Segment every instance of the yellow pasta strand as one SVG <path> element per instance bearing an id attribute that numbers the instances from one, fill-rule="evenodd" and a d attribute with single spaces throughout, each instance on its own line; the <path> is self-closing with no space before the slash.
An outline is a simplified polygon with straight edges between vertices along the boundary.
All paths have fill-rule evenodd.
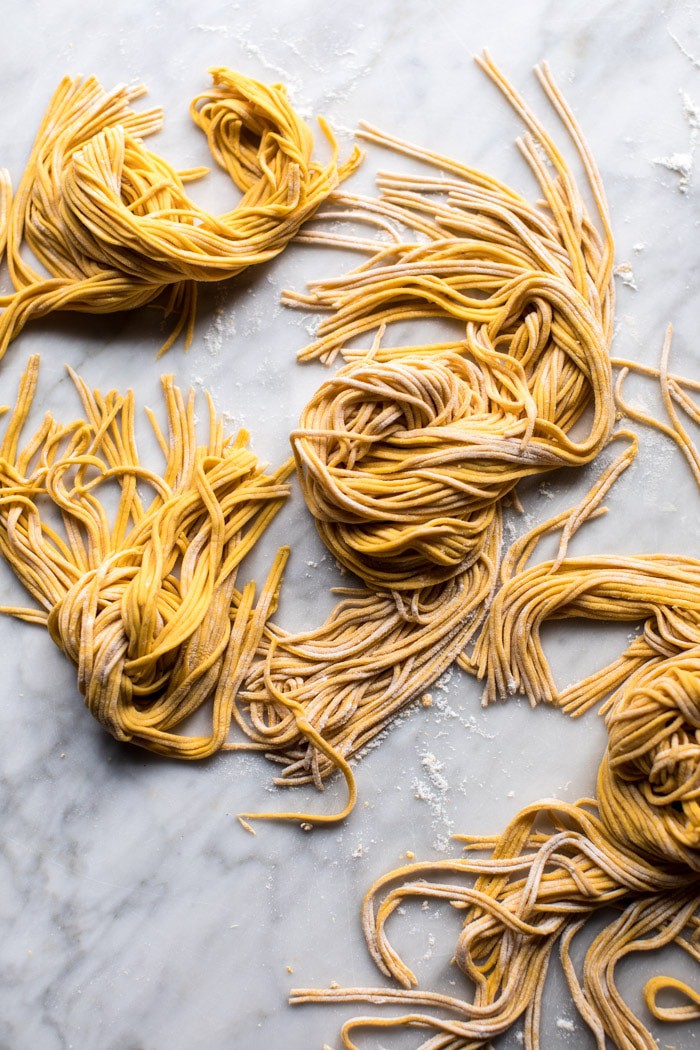
<path id="1" fill-rule="evenodd" d="M 142 85 L 105 90 L 94 77 L 63 79 L 49 105 L 13 203 L 7 226 L 7 263 L 16 292 L 0 299 L 0 356 L 29 320 L 57 310 L 109 313 L 155 303 L 177 319 L 164 350 L 186 329 L 188 342 L 193 332 L 197 282 L 222 280 L 276 256 L 334 188 L 358 166 L 362 155 L 356 148 L 346 162 L 338 165 L 336 142 L 324 121 L 320 126 L 332 149 L 332 159 L 324 166 L 312 158 L 313 133 L 290 106 L 283 85 L 267 85 L 225 68 L 212 69 L 213 88 L 192 101 L 192 118 L 205 132 L 213 155 L 244 195 L 236 208 L 218 217 L 200 208 L 186 195 L 185 182 L 205 174 L 205 169 L 177 173 L 165 160 L 145 148 L 142 139 L 161 128 L 162 114 L 157 108 L 137 114 L 129 105 L 146 90 Z M 0 179 L 0 235 L 9 198 L 6 182 Z M 49 276 L 27 263 L 20 250 L 25 243 Z"/>
<path id="2" fill-rule="evenodd" d="M 550 959 L 556 945 L 573 1002 L 602 1050 L 611 1042 L 622 1050 L 655 1050 L 656 1040 L 619 994 L 615 980 L 616 967 L 627 955 L 675 943 L 699 963 L 700 907 L 700 561 L 666 554 L 566 559 L 568 540 L 586 519 L 602 512 L 601 499 L 636 455 L 636 436 L 623 430 L 614 436 L 630 442 L 577 506 L 534 528 L 512 546 L 501 565 L 502 588 L 493 599 L 472 658 L 462 660 L 464 667 L 487 681 L 486 701 L 520 690 L 534 703 L 549 701 L 576 715 L 604 699 L 608 742 L 598 775 L 596 798 L 569 804 L 548 800 L 523 809 L 499 837 L 454 836 L 466 843 L 468 858 L 407 865 L 377 880 L 364 899 L 363 927 L 370 953 L 380 971 L 397 982 L 399 988 L 300 989 L 292 992 L 291 1003 L 330 1002 L 392 1003 L 409 1011 L 397 1017 L 356 1017 L 342 1027 L 345 1050 L 356 1050 L 355 1031 L 405 1027 L 430 1031 L 422 1050 L 477 1050 L 523 1018 L 525 1047 L 539 1050 L 542 997 Z M 454 959 L 475 990 L 470 1000 L 417 989 L 417 980 L 387 939 L 386 923 L 406 899 L 448 900 L 466 913 Z M 538 637 L 544 621 L 571 617 L 610 621 L 644 621 L 643 633 L 608 667 L 560 693 L 556 688 Z M 671 977 L 657 976 L 643 990 L 648 1009 L 659 1022 L 700 1020 L 700 995 L 690 985 Z M 611 907 L 618 912 L 586 949 L 581 977 L 571 958 L 572 943 L 592 912 Z M 543 534 L 560 529 L 562 536 L 558 557 L 529 569 L 526 564 Z M 671 426 L 644 419 L 673 438 L 681 428 L 679 417 L 670 411 Z M 692 464 L 698 452 L 687 435 L 678 443 Z M 669 331 L 658 379 L 667 383 Z M 660 1005 L 660 993 L 676 993 L 681 1005 Z M 692 403 L 681 405 L 694 419 Z M 689 385 L 676 377 L 676 389 Z"/>
<path id="3" fill-rule="evenodd" d="M 77 667 L 79 688 L 90 711 L 112 736 L 170 757 L 199 760 L 221 749 L 227 740 L 238 693 L 275 606 L 289 548 L 279 549 L 256 603 L 254 583 L 236 588 L 238 568 L 282 505 L 289 491 L 290 461 L 269 475 L 247 448 L 247 432 L 228 440 L 209 400 L 209 443 L 196 445 L 193 393 L 186 401 L 169 376 L 162 381 L 168 419 L 168 438 L 155 429 L 166 460 L 162 476 L 140 465 L 133 432 L 134 395 L 92 392 L 73 374 L 86 419 L 62 426 L 49 414 L 23 448 L 19 445 L 36 390 L 39 360 L 33 356 L 23 378 L 0 450 L 0 551 L 41 609 L 5 608 L 1 611 L 47 626 L 52 638 Z M 205 703 L 212 711 L 211 733 L 193 736 L 178 728 Z M 118 507 L 112 523 L 100 499 L 100 489 L 111 482 L 119 487 Z M 146 507 L 139 492 L 145 486 L 154 492 Z M 53 526 L 57 513 L 64 529 Z"/>
<path id="4" fill-rule="evenodd" d="M 362 135 L 442 169 L 450 176 L 381 176 L 379 200 L 335 194 L 330 199 L 353 219 L 373 226 L 389 240 L 355 239 L 321 231 L 301 234 L 304 242 L 342 245 L 369 252 L 370 259 L 344 277 L 312 284 L 309 295 L 287 293 L 287 303 L 330 311 L 315 341 L 300 357 L 330 360 L 340 351 L 348 362 L 313 395 L 291 437 L 302 492 L 323 540 L 340 565 L 360 578 L 364 588 L 343 599 L 328 620 L 315 630 L 293 635 L 271 626 L 243 691 L 245 730 L 259 749 L 274 749 L 285 764 L 279 783 L 321 783 L 334 767 L 328 757 L 300 738 L 289 706 L 300 703 L 310 723 L 346 760 L 366 747 L 395 714 L 445 670 L 474 635 L 497 582 L 503 505 L 522 477 L 589 462 L 608 441 L 614 414 L 609 348 L 613 306 L 611 233 L 600 178 L 576 123 L 546 68 L 540 72 L 545 91 L 581 156 L 598 215 L 599 231 L 554 141 L 488 58 L 483 64 L 529 128 L 523 150 L 540 183 L 545 204 L 536 206 L 486 174 L 372 131 Z M 416 316 L 457 317 L 465 322 L 465 339 L 435 345 L 391 347 L 381 341 L 387 323 Z M 364 352 L 351 341 L 369 330 L 376 333 L 371 349 Z M 570 433 L 590 409 L 587 433 Z M 391 230 L 399 222 L 414 239 L 405 242 Z"/>
<path id="5" fill-rule="evenodd" d="M 474 1050 L 487 1044 L 524 1016 L 527 1050 L 538 1050 L 541 1001 L 550 958 L 557 943 L 573 1001 L 603 1050 L 608 1037 L 617 1048 L 651 1050 L 657 1045 L 648 1029 L 623 1000 L 615 984 L 616 965 L 632 952 L 650 951 L 673 942 L 700 960 L 694 943 L 700 923 L 700 646 L 647 668 L 613 698 L 607 717 L 609 741 L 598 779 L 598 802 L 583 799 L 574 805 L 547 800 L 522 810 L 499 838 L 457 836 L 466 842 L 467 858 L 407 865 L 379 879 L 365 896 L 362 925 L 373 958 L 381 972 L 397 981 L 399 988 L 300 989 L 292 992 L 291 1003 L 353 1001 L 372 1004 L 390 1003 L 409 1011 L 395 1018 L 359 1017 L 343 1025 L 342 1038 L 346 1050 L 356 1050 L 355 1030 L 403 1027 L 429 1030 L 423 1050 Z M 416 978 L 391 945 L 386 932 L 387 920 L 408 898 L 447 900 L 466 913 L 454 960 L 475 988 L 471 999 L 416 989 Z M 683 983 L 658 977 L 644 991 L 649 1008 L 659 1021 L 700 1019 L 697 993 Z M 581 980 L 571 959 L 571 943 L 592 911 L 613 907 L 618 913 L 586 949 Z M 655 1002 L 658 991 L 671 988 L 688 999 L 681 1007 L 663 1008 Z"/>

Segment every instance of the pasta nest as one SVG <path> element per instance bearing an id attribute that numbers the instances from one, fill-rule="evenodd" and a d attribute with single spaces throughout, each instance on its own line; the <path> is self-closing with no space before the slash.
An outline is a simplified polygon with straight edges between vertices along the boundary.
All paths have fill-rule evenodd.
<path id="1" fill-rule="evenodd" d="M 269 475 L 247 447 L 247 431 L 227 440 L 210 400 L 210 438 L 208 444 L 196 445 L 193 394 L 186 401 L 169 376 L 162 379 L 169 424 L 167 440 L 151 417 L 166 462 L 162 475 L 146 468 L 139 460 L 133 434 L 134 396 L 93 392 L 75 375 L 86 418 L 63 426 L 49 414 L 21 451 L 18 443 L 35 394 L 39 359 L 34 357 L 22 379 L 18 400 L 0 449 L 0 551 L 38 604 L 38 609 L 2 609 L 30 622 L 46 624 L 53 640 L 77 667 L 79 688 L 91 713 L 112 736 L 172 757 L 197 760 L 225 747 L 238 689 L 249 668 L 276 600 L 289 548 L 280 548 L 256 603 L 254 583 L 237 588 L 238 567 L 282 505 L 290 489 L 285 481 L 293 469 L 291 460 Z M 177 729 L 205 703 L 212 707 L 212 733 L 190 735 Z M 113 521 L 108 514 L 106 488 L 116 486 L 118 501 Z M 152 489 L 151 503 L 144 503 L 143 493 Z"/>
<path id="2" fill-rule="evenodd" d="M 611 422 L 610 401 L 598 390 L 594 403 L 593 436 L 575 444 L 565 434 L 587 405 L 590 393 L 582 387 L 577 404 L 560 395 L 552 370 L 533 368 L 529 377 L 519 359 L 499 354 L 488 343 L 488 336 L 470 325 L 466 342 L 441 355 L 408 354 L 383 360 L 357 358 L 320 387 L 307 406 L 291 439 L 304 496 L 323 540 L 339 562 L 369 585 L 401 591 L 441 583 L 471 567 L 489 543 L 490 531 L 500 521 L 501 503 L 521 478 L 575 461 L 586 462 L 606 437 Z M 563 382 L 571 387 L 571 376 L 563 376 Z"/>
<path id="3" fill-rule="evenodd" d="M 0 180 L 9 269 L 16 292 L 0 300 L 6 309 L 0 320 L 0 354 L 28 320 L 58 309 L 102 313 L 131 309 L 155 301 L 179 318 L 167 347 L 186 325 L 190 338 L 196 304 L 196 282 L 218 281 L 276 257 L 337 184 L 357 168 L 363 155 L 356 147 L 344 164 L 337 164 L 337 145 L 326 123 L 319 121 L 333 153 L 325 166 L 312 158 L 314 139 L 310 128 L 291 107 L 283 85 L 267 85 L 223 67 L 212 69 L 213 88 L 192 100 L 192 120 L 205 132 L 213 156 L 243 194 L 236 207 L 218 216 L 198 206 L 186 193 L 185 183 L 206 174 L 204 167 L 178 172 L 168 162 L 146 148 L 142 139 L 162 127 L 161 110 L 134 112 L 129 104 L 145 91 L 142 85 L 105 90 L 95 77 L 63 79 L 51 101 L 11 208 L 7 176 Z M 50 276 L 36 270 L 21 257 L 24 240 Z"/>
<path id="4" fill-rule="evenodd" d="M 598 802 L 585 798 L 574 804 L 549 799 L 524 808 L 498 837 L 454 836 L 465 842 L 466 857 L 409 864 L 378 879 L 365 896 L 362 924 L 372 957 L 380 970 L 402 987 L 302 989 L 292 991 L 292 1003 L 354 1001 L 401 1006 L 405 1013 L 391 1018 L 360 1016 L 343 1025 L 343 1046 L 356 1050 L 355 1031 L 407 1026 L 430 1032 L 423 1049 L 477 1050 L 509 1029 L 523 1015 L 529 1045 L 538 1048 L 542 1003 L 549 963 L 557 943 L 571 997 L 598 1044 L 652 1050 L 657 1043 L 638 1014 L 627 1005 L 616 985 L 616 965 L 632 953 L 674 944 L 699 961 L 700 907 L 700 811 L 700 646 L 647 667 L 621 690 L 608 714 L 609 740 L 598 783 Z M 474 990 L 467 1000 L 418 988 L 416 977 L 389 942 L 388 920 L 410 900 L 445 902 L 464 910 L 464 922 L 453 957 Z M 646 1006 L 659 1021 L 691 1021 L 700 1018 L 700 995 L 677 977 L 654 976 L 644 987 Z M 582 979 L 572 954 L 572 943 L 591 913 L 601 908 L 614 913 L 585 947 Z M 681 997 L 681 1005 L 666 1006 L 657 1002 L 658 994 L 670 991 Z"/>
<path id="5" fill-rule="evenodd" d="M 695 649 L 654 666 L 624 691 L 607 716 L 608 745 L 599 771 L 597 793 L 602 818 L 612 836 L 634 852 L 655 859 L 667 866 L 677 865 L 700 873 L 700 649 Z"/>

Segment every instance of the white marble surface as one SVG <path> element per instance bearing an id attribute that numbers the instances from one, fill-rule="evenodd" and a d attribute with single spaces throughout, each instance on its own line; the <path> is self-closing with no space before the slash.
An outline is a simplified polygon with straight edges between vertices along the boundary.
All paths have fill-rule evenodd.
<path id="1" fill-rule="evenodd" d="M 0 622 L 2 855 L 0 871 L 0 1047 L 5 1050 L 307 1050 L 333 1044 L 347 1008 L 287 1008 L 286 994 L 293 985 L 379 982 L 359 934 L 358 906 L 365 887 L 411 849 L 419 859 L 448 855 L 450 831 L 496 832 L 521 805 L 545 795 L 573 799 L 592 790 L 605 732 L 594 715 L 575 723 L 556 713 L 513 703 L 482 712 L 479 686 L 458 673 L 434 692 L 440 703 L 407 717 L 357 768 L 361 805 L 343 828 L 306 834 L 292 826 L 264 826 L 251 838 L 234 821 L 236 811 L 286 805 L 289 795 L 269 793 L 272 767 L 262 759 L 223 756 L 203 767 L 162 761 L 108 739 L 85 712 L 72 671 L 41 629 L 5 620 Z M 676 327 L 674 367 L 698 378 L 699 170 L 686 178 L 653 162 L 678 154 L 687 166 L 697 145 L 681 93 L 700 104 L 700 4 L 652 0 L 500 2 L 389 0 L 243 2 L 3 0 L 0 48 L 0 160 L 18 179 L 46 101 L 63 73 L 95 72 L 107 83 L 142 78 L 166 111 L 166 128 L 154 146 L 181 168 L 207 160 L 206 144 L 186 116 L 189 99 L 208 84 L 207 67 L 224 63 L 261 78 L 284 79 L 303 112 L 322 112 L 345 137 L 361 118 L 532 188 L 512 143 L 519 124 L 469 59 L 487 44 L 507 72 L 546 111 L 528 70 L 547 56 L 591 141 L 610 198 L 619 263 L 630 263 L 634 279 L 619 280 L 615 352 L 654 363 L 669 319 Z M 343 268 L 341 256 L 298 246 L 256 274 L 204 296 L 191 351 L 176 346 L 163 362 L 154 358 L 162 333 L 149 313 L 100 319 L 63 315 L 26 329 L 0 365 L 1 401 L 10 401 L 30 352 L 42 353 L 41 406 L 70 417 L 78 406 L 63 369 L 68 362 L 96 387 L 135 386 L 141 403 L 158 404 L 158 374 L 172 369 L 181 384 L 211 389 L 221 410 L 252 428 L 254 448 L 275 463 L 287 454 L 287 434 L 323 369 L 294 365 L 294 354 L 312 330 L 311 318 L 279 307 L 280 290 Z M 698 499 L 687 466 L 669 444 L 642 432 L 640 457 L 607 501 L 612 512 L 576 537 L 577 551 L 676 551 L 698 555 Z M 333 602 L 326 592 L 336 579 L 296 494 L 270 539 L 293 538 L 294 552 L 279 619 L 289 626 L 313 625 Z M 457 989 L 460 975 L 448 966 L 459 918 L 433 910 L 408 914 L 394 926 L 397 941 L 433 986 Z M 561 682 L 580 676 L 622 649 L 627 630 L 566 629 L 547 636 Z M 545 1022 L 546 1048 L 593 1046 L 578 1019 L 573 1035 L 556 1023 L 575 1016 L 553 980 Z M 528 515 L 543 517 L 585 488 L 586 476 L 560 478 L 529 496 Z M 431 785 L 432 802 L 415 799 L 427 752 L 443 763 L 444 786 Z M 221 211 L 232 198 L 225 181 L 217 175 L 193 192 Z M 662 1031 L 661 1046 L 692 1048 L 700 1041 L 689 1025 Z M 641 973 L 656 972 L 649 962 L 623 969 L 623 986 L 638 1004 Z M 370 189 L 373 171 L 389 159 L 373 149 L 353 186 Z M 628 388 L 640 404 L 658 405 L 653 385 L 638 380 Z M 4 565 L 0 566 L 4 602 L 25 600 Z M 382 1045 L 413 1048 L 421 1040 L 415 1032 Z M 496 1045 L 518 1047 L 517 1030 Z"/>

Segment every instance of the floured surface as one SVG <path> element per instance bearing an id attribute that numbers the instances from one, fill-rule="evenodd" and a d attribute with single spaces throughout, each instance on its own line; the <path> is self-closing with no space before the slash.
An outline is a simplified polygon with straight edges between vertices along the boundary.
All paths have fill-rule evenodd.
<path id="1" fill-rule="evenodd" d="M 404 862 L 449 856 L 451 832 L 494 834 L 524 804 L 546 796 L 570 800 L 592 792 L 606 735 L 594 713 L 577 722 L 517 699 L 483 711 L 480 685 L 454 669 L 431 688 L 357 765 L 361 803 L 345 827 L 304 834 L 298 827 L 258 825 L 252 837 L 234 820 L 237 811 L 336 803 L 342 787 L 333 781 L 324 797 L 271 789 L 275 767 L 259 757 L 224 755 L 201 767 L 162 761 L 108 739 L 81 705 L 73 671 L 40 629 L 4 620 L 0 624 L 3 670 L 1 783 L 3 815 L 0 1047 L 39 1050 L 312 1049 L 339 1045 L 338 1028 L 352 1007 L 288 1009 L 285 998 L 291 986 L 382 983 L 364 949 L 359 926 L 360 897 L 374 878 Z M 361 119 L 489 171 L 530 194 L 534 188 L 512 142 L 521 128 L 495 91 L 468 59 L 485 44 L 560 137 L 529 69 L 547 56 L 592 145 L 608 193 L 618 247 L 616 354 L 655 365 L 668 320 L 676 326 L 672 370 L 700 378 L 697 332 L 700 196 L 696 151 L 700 11 L 693 5 L 621 4 L 556 5 L 542 0 L 487 12 L 483 4 L 372 1 L 334 6 L 317 3 L 160 5 L 146 13 L 132 0 L 114 6 L 9 2 L 0 44 L 0 158 L 17 183 L 48 98 L 63 73 L 96 73 L 107 85 L 142 78 L 166 113 L 166 128 L 150 145 L 180 168 L 210 162 L 204 138 L 188 121 L 188 100 L 208 85 L 207 67 L 225 63 L 259 78 L 285 79 L 302 114 L 324 113 L 350 150 L 348 131 Z M 134 386 L 139 406 L 150 404 L 162 418 L 158 376 L 172 370 L 181 386 L 210 391 L 232 427 L 248 426 L 255 451 L 275 465 L 288 455 L 288 434 L 326 370 L 294 364 L 294 354 L 314 335 L 315 318 L 280 306 L 280 291 L 343 271 L 356 260 L 349 254 L 294 246 L 271 265 L 203 294 L 193 347 L 154 358 L 164 334 L 157 315 L 147 312 L 102 319 L 60 314 L 24 331 L 0 364 L 2 401 L 10 402 L 30 352 L 42 353 L 41 408 L 71 419 L 79 407 L 63 366 L 70 363 L 93 387 Z M 641 455 L 606 500 L 611 513 L 587 526 L 574 540 L 574 552 L 675 552 L 700 556 L 697 495 L 688 467 L 671 444 L 640 430 Z M 248 569 L 260 583 L 275 543 L 293 545 L 278 621 L 291 628 L 313 627 L 334 606 L 329 588 L 345 582 L 318 540 L 297 489 Z M 457 912 L 417 906 L 394 918 L 391 934 L 425 985 L 458 994 L 462 977 L 448 964 L 460 924 Z M 572 625 L 546 632 L 545 644 L 561 686 L 601 666 L 622 650 L 631 629 Z M 524 493 L 525 518 L 510 517 L 509 536 L 573 503 L 602 469 L 596 463 L 579 475 L 559 473 Z M 555 976 L 545 1018 L 544 1045 L 549 1048 L 594 1046 Z M 230 207 L 236 196 L 220 171 L 191 189 L 197 201 L 218 211 Z M 370 193 L 376 169 L 408 170 L 411 162 L 372 148 L 351 189 Z M 641 1012 L 641 975 L 657 973 L 663 962 L 649 959 L 623 968 L 621 987 Z M 633 403 L 657 413 L 661 403 L 653 381 L 630 378 L 625 393 Z M 659 1031 L 661 1047 L 691 1048 L 699 1042 L 689 1025 Z M 21 589 L 0 565 L 4 602 L 27 602 Z M 417 1047 L 419 1034 L 384 1037 L 385 1047 Z M 668 972 L 682 974 L 684 963 L 668 953 Z M 498 1048 L 521 1045 L 517 1027 Z M 683 170 L 656 162 L 681 156 Z"/>

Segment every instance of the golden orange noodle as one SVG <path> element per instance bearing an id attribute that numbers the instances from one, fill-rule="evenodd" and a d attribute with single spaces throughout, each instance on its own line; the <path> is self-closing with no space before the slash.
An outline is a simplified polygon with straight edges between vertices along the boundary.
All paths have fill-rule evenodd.
<path id="1" fill-rule="evenodd" d="M 349 788 L 345 815 L 356 797 L 349 760 L 453 661 L 476 631 L 497 579 L 503 506 L 522 477 L 590 462 L 609 439 L 614 411 L 609 355 L 613 305 L 611 232 L 600 177 L 578 126 L 545 66 L 537 74 L 580 155 L 597 213 L 597 226 L 560 151 L 525 103 L 487 57 L 481 63 L 528 127 L 520 146 L 540 185 L 543 203 L 535 205 L 488 175 L 395 140 L 395 147 L 448 172 L 449 178 L 400 176 L 379 201 L 362 199 L 353 215 L 383 228 L 399 218 L 412 240 L 372 242 L 370 260 L 347 277 L 321 285 L 301 303 L 333 308 L 321 339 L 309 352 L 330 358 L 342 347 L 350 361 L 312 397 L 291 440 L 303 493 L 326 544 L 342 566 L 359 576 L 364 589 L 349 592 L 321 627 L 294 635 L 267 625 L 231 713 L 247 740 L 227 745 L 262 750 L 282 764 L 280 784 L 316 783 L 340 766 Z M 127 288 L 137 296 L 168 285 L 183 319 L 193 281 L 231 266 L 229 225 L 242 234 L 237 262 L 259 261 L 298 226 L 300 199 L 316 206 L 336 176 L 309 163 L 310 138 L 272 90 L 218 70 L 215 90 L 194 102 L 195 117 L 206 130 L 215 156 L 248 191 L 240 207 L 217 221 L 193 209 L 171 170 L 141 146 L 139 138 L 158 125 L 158 115 L 132 113 L 124 89 L 107 95 L 94 81 L 64 83 L 56 97 L 9 215 L 8 258 L 19 291 L 5 315 L 80 301 L 81 289 L 102 288 L 108 310 Z M 399 348 L 380 345 L 386 322 L 424 315 L 461 318 L 466 338 L 452 343 Z M 18 255 L 23 236 L 44 264 L 58 260 L 55 278 L 43 283 Z M 377 328 L 370 353 L 346 347 L 349 338 Z"/>
<path id="2" fill-rule="evenodd" d="M 524 808 L 499 837 L 455 836 L 466 844 L 467 858 L 407 865 L 377 880 L 364 899 L 363 927 L 371 955 L 381 972 L 396 981 L 401 988 L 300 989 L 292 993 L 292 1003 L 343 1001 L 395 1005 L 408 1011 L 397 1017 L 357 1017 L 343 1025 L 343 1046 L 354 1050 L 356 1029 L 417 1028 L 430 1033 L 423 1050 L 472 1050 L 485 1045 L 523 1018 L 525 1047 L 539 1049 L 542 997 L 550 959 L 557 946 L 572 999 L 601 1050 L 609 1040 L 620 1049 L 652 1050 L 658 1043 L 620 995 L 615 979 L 617 965 L 631 953 L 651 951 L 673 942 L 700 963 L 700 561 L 687 557 L 663 555 L 565 557 L 570 537 L 583 521 L 603 511 L 601 497 L 636 455 L 636 438 L 621 431 L 631 442 L 579 505 L 534 528 L 512 546 L 501 566 L 503 586 L 493 599 L 473 656 L 462 665 L 487 681 L 486 701 L 521 691 L 534 703 L 548 702 L 577 715 L 603 700 L 609 741 L 598 773 L 597 797 L 569 804 L 549 799 Z M 466 912 L 454 959 L 475 990 L 465 999 L 417 989 L 416 978 L 390 944 L 385 926 L 402 903 L 410 898 L 446 900 Z M 643 623 L 643 631 L 610 666 L 561 692 L 556 688 L 539 639 L 543 623 L 572 617 Z M 645 1002 L 658 1021 L 690 1021 L 700 1018 L 700 994 L 675 977 L 658 976 L 646 983 Z M 581 974 L 572 960 L 572 943 L 593 912 L 611 908 L 617 913 L 586 948 Z M 694 468 L 698 453 L 674 409 L 668 426 L 645 416 L 643 420 L 674 439 Z M 544 533 L 562 530 L 560 549 L 556 558 L 527 569 L 526 563 Z M 675 400 L 695 419 L 697 410 L 684 391 L 697 385 L 674 377 Z M 659 373 L 662 384 L 668 383 L 669 332 Z M 666 1005 L 658 995 L 680 995 L 682 1005 Z"/>
<path id="3" fill-rule="evenodd" d="M 254 583 L 236 586 L 240 563 L 261 536 L 287 497 L 291 461 L 268 475 L 247 447 L 246 431 L 229 440 L 209 401 L 209 441 L 196 445 L 193 394 L 186 401 L 169 376 L 162 380 L 168 420 L 167 438 L 150 416 L 166 463 L 161 475 L 141 465 L 134 440 L 134 395 L 92 392 L 73 374 L 86 417 L 64 426 L 48 414 L 22 448 L 19 442 L 35 395 L 39 363 L 34 356 L 21 382 L 18 399 L 0 448 L 0 551 L 40 608 L 0 610 L 47 626 L 52 638 L 77 667 L 79 688 L 90 711 L 110 734 L 170 757 L 199 760 L 225 747 L 237 694 L 276 601 L 289 548 L 279 549 L 256 603 Z M 209 735 L 189 735 L 178 727 L 205 703 L 211 707 L 212 727 Z M 100 497 L 109 484 L 118 486 L 118 506 L 111 522 Z M 153 497 L 146 506 L 140 492 L 150 488 Z"/>
<path id="4" fill-rule="evenodd" d="M 383 195 L 377 200 L 333 194 L 332 201 L 351 210 L 348 217 L 386 230 L 398 221 L 411 239 L 359 240 L 319 230 L 299 236 L 306 241 L 368 250 L 370 259 L 344 277 L 313 284 L 310 295 L 286 295 L 292 304 L 330 310 L 315 342 L 300 355 L 330 360 L 341 350 L 348 362 L 312 396 L 291 439 L 303 494 L 323 540 L 340 565 L 360 578 L 364 589 L 349 593 L 320 628 L 292 635 L 270 626 L 241 696 L 249 705 L 247 731 L 259 749 L 273 751 L 284 766 L 279 783 L 322 783 L 334 761 L 299 736 L 285 701 L 301 704 L 311 724 L 345 760 L 366 746 L 399 710 L 448 667 L 476 631 L 497 579 L 503 506 L 521 478 L 591 461 L 608 441 L 614 414 L 609 348 L 613 317 L 612 240 L 604 195 L 597 170 L 579 128 L 545 65 L 537 74 L 580 155 L 597 213 L 597 226 L 558 147 L 520 97 L 487 57 L 481 62 L 528 128 L 520 148 L 539 182 L 544 203 L 535 205 L 489 175 L 375 132 L 364 135 L 446 172 L 448 176 L 382 176 Z M 381 344 L 385 324 L 416 317 L 456 317 L 465 323 L 465 338 L 448 343 L 396 348 Z M 348 342 L 375 329 L 371 350 L 363 351 Z"/>
<path id="5" fill-rule="evenodd" d="M 313 295 L 288 298 L 334 311 L 308 356 L 345 352 L 350 362 L 322 385 L 305 410 L 291 441 L 304 497 L 333 556 L 361 579 L 363 590 L 350 590 L 321 627 L 293 635 L 264 623 L 230 715 L 246 738 L 226 745 L 264 751 L 282 765 L 280 784 L 322 783 L 334 767 L 343 770 L 349 799 L 338 819 L 351 809 L 356 792 L 348 761 L 457 657 L 476 630 L 497 578 L 503 505 L 522 477 L 590 462 L 609 439 L 614 413 L 609 355 L 613 313 L 612 238 L 601 181 L 579 127 L 545 66 L 537 75 L 580 156 L 597 214 L 597 226 L 560 151 L 524 101 L 485 56 L 482 64 L 527 126 L 521 149 L 540 186 L 543 202 L 535 205 L 488 175 L 398 141 L 388 143 L 449 173 L 449 178 L 400 176 L 380 200 L 353 199 L 353 216 L 385 230 L 398 219 L 412 239 L 362 242 L 371 259 L 345 278 L 316 286 Z M 63 82 L 50 107 L 6 222 L 8 263 L 16 289 L 0 321 L 0 351 L 30 316 L 61 308 L 107 311 L 159 299 L 191 325 L 196 281 L 221 278 L 276 254 L 359 159 L 356 151 L 344 166 L 322 168 L 311 160 L 312 134 L 289 107 L 283 90 L 216 69 L 214 89 L 194 101 L 192 114 L 207 135 L 214 156 L 245 193 L 239 207 L 218 219 L 196 208 L 183 192 L 184 179 L 140 142 L 161 123 L 158 111 L 135 114 L 128 105 L 143 89 L 106 91 L 93 79 Z M 380 345 L 386 322 L 424 315 L 461 318 L 466 338 L 453 343 L 399 348 Z M 378 329 L 369 354 L 345 346 L 353 335 Z M 20 257 L 24 241 L 52 275 L 47 280 Z M 67 637 L 60 642 L 76 660 L 83 657 Z M 310 239 L 348 243 L 321 231 Z M 3 181 L 2 214 L 8 210 L 9 188 Z M 110 469 L 125 470 L 115 449 Z"/>
<path id="6" fill-rule="evenodd" d="M 615 983 L 615 967 L 627 955 L 675 943 L 700 962 L 700 562 L 687 558 L 647 555 L 634 557 L 594 557 L 548 562 L 517 574 L 497 595 L 478 644 L 474 667 L 489 680 L 489 696 L 508 682 L 532 699 L 558 703 L 577 713 L 606 697 L 607 748 L 598 774 L 597 797 L 569 804 L 549 799 L 523 809 L 499 837 L 455 836 L 466 843 L 468 858 L 412 864 L 379 879 L 364 898 L 363 926 L 370 951 L 381 972 L 397 981 L 401 988 L 300 989 L 292 993 L 292 1003 L 340 1001 L 395 1004 L 409 1011 L 397 1018 L 357 1017 L 343 1026 L 343 1046 L 353 1050 L 355 1029 L 406 1026 L 430 1031 L 424 1050 L 468 1050 L 485 1045 L 524 1016 L 526 1047 L 538 1050 L 543 989 L 550 957 L 557 945 L 573 1001 L 603 1050 L 607 1037 L 618 1047 L 651 1050 L 657 1045 L 644 1024 L 624 1002 Z M 475 988 L 471 1000 L 415 989 L 417 979 L 388 942 L 387 919 L 409 898 L 447 900 L 466 912 L 454 959 Z M 608 668 L 558 695 L 539 644 L 539 626 L 548 619 L 569 616 L 608 620 L 645 620 L 643 634 Z M 644 989 L 648 1007 L 658 1020 L 700 1019 L 700 995 L 676 978 L 656 977 Z M 571 959 L 571 943 L 592 912 L 612 906 L 618 913 L 586 949 L 581 978 Z M 669 1007 L 657 1002 L 658 993 L 671 990 L 687 998 L 687 1004 Z"/>
<path id="7" fill-rule="evenodd" d="M 332 149 L 332 158 L 326 166 L 313 159 L 313 132 L 289 104 L 284 86 L 264 84 L 226 68 L 214 68 L 212 89 L 194 98 L 190 114 L 206 135 L 213 157 L 244 194 L 236 207 L 218 217 L 199 207 L 186 194 L 185 183 L 206 173 L 206 168 L 180 172 L 145 147 L 142 140 L 162 127 L 161 110 L 134 111 L 130 104 L 146 91 L 143 85 L 105 90 L 95 77 L 63 79 L 50 102 L 6 222 L 2 223 L 11 195 L 6 171 L 0 184 L 0 250 L 6 227 L 7 261 L 15 292 L 0 298 L 0 356 L 29 320 L 57 310 L 110 313 L 154 303 L 177 318 L 166 349 L 186 327 L 189 342 L 194 324 L 197 282 L 222 280 L 277 256 L 333 189 L 359 165 L 362 156 L 356 148 L 346 162 L 338 165 L 336 142 L 324 121 L 320 126 Z M 29 248 L 44 271 L 37 269 L 23 258 L 22 245 Z"/>

